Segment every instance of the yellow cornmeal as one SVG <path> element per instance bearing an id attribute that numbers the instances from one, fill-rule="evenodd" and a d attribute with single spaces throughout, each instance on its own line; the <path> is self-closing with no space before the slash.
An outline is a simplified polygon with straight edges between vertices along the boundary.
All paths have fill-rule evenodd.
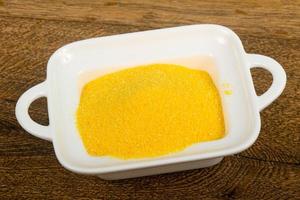
<path id="1" fill-rule="evenodd" d="M 180 151 L 195 143 L 219 139 L 223 137 L 225 132 L 223 115 L 219 93 L 208 73 L 203 71 L 190 69 L 182 66 L 166 64 L 152 64 L 154 65 L 140 66 L 131 68 L 106 75 L 87 83 L 84 87 L 81 94 L 80 103 L 77 112 L 77 126 L 86 149 L 89 154 L 93 156 L 111 156 L 123 159 L 131 159 L 161 156 L 171 153 Z"/>

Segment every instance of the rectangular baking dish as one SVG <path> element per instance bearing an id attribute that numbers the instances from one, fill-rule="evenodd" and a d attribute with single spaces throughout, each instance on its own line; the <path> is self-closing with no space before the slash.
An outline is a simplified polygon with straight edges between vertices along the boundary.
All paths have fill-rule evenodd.
<path id="1" fill-rule="evenodd" d="M 52 141 L 56 155 L 60 163 L 66 168 L 77 173 L 97 175 L 104 179 L 120 179 L 164 173 L 212 166 L 220 162 L 224 156 L 238 153 L 250 147 L 258 137 L 260 129 L 260 116 L 259 112 L 277 98 L 284 89 L 286 81 L 286 75 L 281 65 L 271 58 L 260 55 L 246 53 L 238 36 L 228 28 L 218 25 L 208 25 L 204 24 L 162 29 L 111 36 L 88 39 L 66 45 L 57 50 L 48 61 L 47 70 L 47 80 L 27 90 L 19 99 L 16 106 L 16 116 L 18 121 L 24 129 L 33 135 L 46 140 Z M 196 69 L 205 70 L 211 75 L 220 93 L 226 122 L 226 136 L 219 140 L 205 142 L 193 145 L 181 152 L 160 157 L 131 160 L 120 160 L 107 157 L 90 157 L 85 150 L 76 127 L 75 114 L 79 101 L 81 88 L 88 81 L 102 75 L 138 65 L 161 63 L 177 64 Z M 43 126 L 33 121 L 28 114 L 29 105 L 39 97 L 47 97 L 49 117 L 49 126 Z M 254 67 L 261 67 L 271 72 L 273 79 L 271 87 L 261 96 L 256 95 L 250 71 Z M 226 93 L 229 89 L 231 94 Z"/>

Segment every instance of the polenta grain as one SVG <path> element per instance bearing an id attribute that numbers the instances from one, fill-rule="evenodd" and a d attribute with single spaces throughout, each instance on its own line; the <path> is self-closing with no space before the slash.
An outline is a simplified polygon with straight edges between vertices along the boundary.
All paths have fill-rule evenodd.
<path id="1" fill-rule="evenodd" d="M 225 128 L 220 97 L 217 89 L 208 73 L 204 71 L 190 69 L 182 66 L 167 64 L 152 64 L 154 65 L 140 66 L 123 70 L 100 77 L 87 83 L 82 90 L 79 104 L 76 115 L 77 126 L 82 140 L 88 153 L 93 156 L 111 156 L 123 159 L 133 159 L 160 156 L 180 151 L 195 143 L 219 139 L 224 136 Z"/>

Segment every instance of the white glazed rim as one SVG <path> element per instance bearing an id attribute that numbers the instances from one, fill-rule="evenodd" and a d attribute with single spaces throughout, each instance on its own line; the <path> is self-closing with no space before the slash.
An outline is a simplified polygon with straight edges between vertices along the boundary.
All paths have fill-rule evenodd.
<path id="1" fill-rule="evenodd" d="M 273 77 L 273 82 L 270 88 L 262 95 L 258 97 L 255 92 L 250 72 L 250 69 L 246 80 L 249 84 L 247 89 L 252 95 L 250 96 L 251 100 L 254 104 L 254 111 L 255 127 L 253 127 L 253 132 L 248 140 L 234 147 L 213 152 L 193 155 L 187 155 L 183 157 L 170 158 L 166 158 L 162 160 L 150 160 L 146 162 L 128 163 L 128 164 L 105 167 L 94 168 L 92 169 L 80 167 L 76 167 L 65 161 L 59 150 L 58 152 L 56 137 L 54 133 L 51 140 L 51 132 L 53 132 L 51 126 L 43 126 L 33 121 L 28 114 L 29 105 L 36 99 L 45 96 L 46 98 L 51 90 L 47 80 L 27 90 L 19 99 L 16 106 L 16 116 L 18 121 L 23 128 L 34 136 L 51 141 L 52 139 L 53 142 L 55 153 L 59 161 L 63 166 L 71 171 L 84 174 L 100 174 L 121 171 L 145 168 L 170 164 L 180 163 L 226 156 L 240 152 L 250 147 L 258 137 L 261 125 L 259 111 L 266 107 L 280 95 L 284 88 L 286 83 L 286 75 L 281 65 L 271 58 L 265 56 L 254 54 L 247 54 L 244 50 L 242 43 L 237 35 L 231 30 L 223 26 L 207 24 L 203 24 L 201 25 L 193 25 L 181 27 L 182 28 L 196 26 L 207 27 L 227 32 L 233 36 L 237 42 L 239 53 L 249 69 L 255 67 L 261 67 L 271 72 Z M 67 46 L 76 44 L 76 42 L 64 46 L 57 50 L 49 59 L 48 66 L 51 61 L 61 50 Z M 49 110 L 49 122 L 52 117 L 52 111 Z M 50 107 L 48 101 L 48 108 Z"/>

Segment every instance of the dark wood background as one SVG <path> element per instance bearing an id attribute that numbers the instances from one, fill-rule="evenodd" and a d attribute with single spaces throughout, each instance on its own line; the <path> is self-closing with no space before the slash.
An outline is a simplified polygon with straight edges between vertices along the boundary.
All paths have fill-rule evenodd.
<path id="1" fill-rule="evenodd" d="M 0 0 L 0 199 L 85 199 L 203 199 L 293 199 L 300 198 L 300 126 L 299 106 L 300 90 L 300 1 L 296 0 L 230 1 L 217 0 L 213 1 L 148 1 L 121 1 L 44 0 Z M 225 25 L 234 30 L 241 38 L 247 52 L 267 55 L 274 58 L 283 65 L 288 77 L 286 88 L 278 100 L 261 112 L 262 126 L 259 138 L 251 148 L 239 154 L 226 157 L 221 164 L 210 168 L 118 181 L 105 181 L 93 176 L 78 175 L 65 170 L 58 162 L 54 154 L 52 144 L 29 135 L 17 123 L 14 112 L 16 102 L 19 96 L 29 88 L 44 80 L 46 76 L 46 64 L 49 57 L 56 49 L 70 42 L 93 37 L 198 23 L 213 23 Z M 259 95 L 268 88 L 272 80 L 270 74 L 262 70 L 252 70 L 256 89 Z M 35 101 L 31 108 L 31 114 L 36 121 L 47 124 L 46 99 Z"/>

